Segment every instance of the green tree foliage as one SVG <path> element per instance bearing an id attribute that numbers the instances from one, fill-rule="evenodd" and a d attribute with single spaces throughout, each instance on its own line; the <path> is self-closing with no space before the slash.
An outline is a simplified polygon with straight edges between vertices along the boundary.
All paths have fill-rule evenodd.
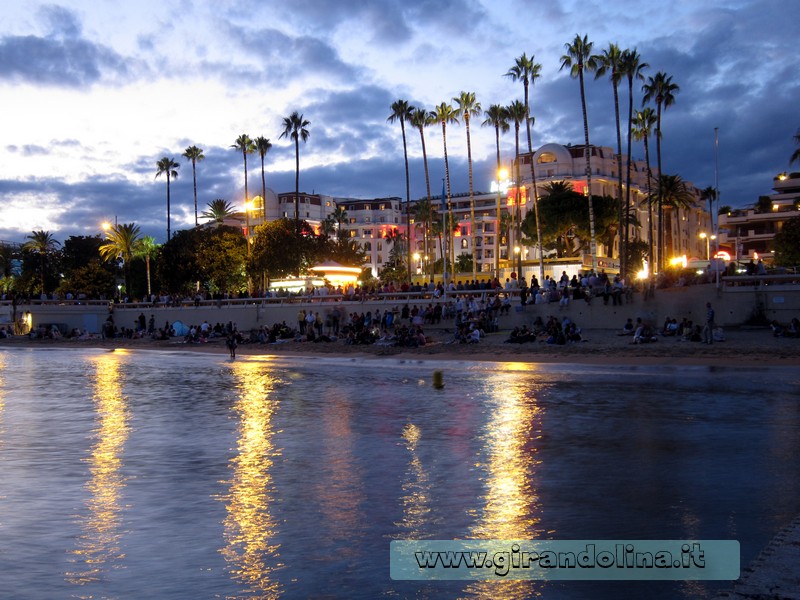
<path id="1" fill-rule="evenodd" d="M 27 236 L 28 241 L 23 244 L 23 250 L 37 257 L 39 265 L 40 283 L 39 290 L 42 294 L 52 289 L 56 286 L 57 278 L 54 282 L 53 273 L 57 257 L 57 252 L 58 248 L 61 244 L 55 239 L 51 233 L 47 231 L 40 230 L 38 231 L 32 231 L 32 234 Z"/>
<path id="2" fill-rule="evenodd" d="M 796 266 L 800 265 L 800 217 L 795 217 L 783 223 L 781 231 L 776 234 L 774 241 L 775 263 L 782 266 Z"/>
<path id="3" fill-rule="evenodd" d="M 77 298 L 79 294 L 85 294 L 89 298 L 110 298 L 114 296 L 115 290 L 115 275 L 109 271 L 108 264 L 101 262 L 96 256 L 83 265 L 72 268 L 62 281 L 57 290 L 63 296 L 70 292 Z"/>
<path id="4" fill-rule="evenodd" d="M 258 226 L 255 230 L 248 267 L 248 273 L 255 278 L 265 273 L 271 278 L 294 276 L 303 273 L 319 259 L 323 247 L 319 239 L 306 221 L 301 221 L 297 230 L 293 219 L 283 218 Z"/>

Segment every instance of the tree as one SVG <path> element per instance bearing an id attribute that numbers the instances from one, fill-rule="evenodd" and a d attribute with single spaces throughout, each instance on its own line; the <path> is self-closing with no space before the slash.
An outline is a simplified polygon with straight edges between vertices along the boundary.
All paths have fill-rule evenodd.
<path id="1" fill-rule="evenodd" d="M 512 221 L 514 232 L 514 244 L 517 245 L 521 243 L 521 220 L 520 205 L 522 201 L 522 196 L 521 191 L 523 187 L 521 184 L 519 138 L 521 123 L 527 120 L 527 109 L 523 103 L 516 99 L 506 109 L 508 115 L 509 121 L 514 123 L 515 135 L 515 161 L 516 171 L 514 175 L 515 183 L 514 198 L 513 196 L 514 207 L 512 217 Z M 519 263 L 517 271 L 521 271 L 521 252 L 518 256 Z M 511 255 L 509 243 L 509 257 Z"/>
<path id="2" fill-rule="evenodd" d="M 265 157 L 272 147 L 270 140 L 262 136 L 255 139 L 255 146 L 259 154 L 261 161 L 262 194 L 262 218 L 265 223 L 267 218 L 266 205 L 266 196 L 265 173 Z"/>
<path id="3" fill-rule="evenodd" d="M 717 197 L 717 193 L 715 187 L 709 186 L 700 191 L 700 200 L 707 203 L 709 216 L 711 220 L 712 228 L 714 220 L 713 215 L 713 203 Z"/>
<path id="4" fill-rule="evenodd" d="M 790 158 L 790 165 L 796 162 L 800 165 L 800 130 L 794 135 L 794 141 L 799 147 L 795 149 Z"/>
<path id="5" fill-rule="evenodd" d="M 627 49 L 623 51 L 620 68 L 623 75 L 627 78 L 629 95 L 628 100 L 628 121 L 626 167 L 626 191 L 624 207 L 625 214 L 629 214 L 632 208 L 631 199 L 631 174 L 633 123 L 633 85 L 634 79 L 644 81 L 642 71 L 650 66 L 643 62 L 636 49 Z M 626 222 L 623 228 L 624 246 L 629 243 L 630 224 Z M 625 257 L 635 257 L 635 253 L 627 252 Z"/>
<path id="6" fill-rule="evenodd" d="M 484 114 L 486 118 L 481 125 L 488 127 L 490 126 L 495 128 L 496 148 L 496 171 L 499 181 L 499 176 L 501 168 L 500 147 L 500 132 L 506 133 L 510 129 L 508 113 L 506 108 L 497 104 L 493 104 L 487 109 Z M 500 190 L 498 185 L 496 204 L 496 223 L 497 229 L 495 233 L 495 276 L 499 277 L 500 270 L 499 266 L 500 254 L 500 235 L 501 201 Z M 536 209 L 538 212 L 538 205 Z"/>
<path id="7" fill-rule="evenodd" d="M 468 160 L 469 186 L 470 204 L 470 246 L 472 250 L 472 256 L 476 256 L 475 233 L 475 209 L 474 194 L 473 175 L 470 130 L 470 117 L 480 115 L 481 109 L 480 103 L 476 101 L 475 92 L 470 92 L 462 91 L 458 97 L 454 97 L 453 100 L 457 106 L 457 112 L 463 119 L 465 125 L 466 133 Z M 472 270 L 473 280 L 477 280 L 477 261 L 472 260 Z"/>
<path id="8" fill-rule="evenodd" d="M 784 222 L 782 228 L 775 236 L 774 240 L 775 264 L 780 266 L 795 267 L 800 265 L 800 217 L 795 217 Z"/>
<path id="9" fill-rule="evenodd" d="M 529 59 L 524 52 L 519 58 L 515 59 L 515 63 L 505 75 L 516 81 L 522 81 L 524 90 L 524 104 L 526 111 L 526 127 L 528 152 L 530 156 L 530 170 L 532 185 L 532 196 L 536 223 L 539 260 L 539 275 L 540 281 L 544 281 L 544 260 L 541 242 L 541 229 L 538 204 L 538 192 L 535 171 L 535 163 L 532 145 L 531 127 L 533 119 L 530 114 L 529 89 L 541 75 L 541 64 L 535 62 L 534 54 Z"/>
<path id="10" fill-rule="evenodd" d="M 618 229 L 620 233 L 619 244 L 620 272 L 624 274 L 626 270 L 625 260 L 626 255 L 622 233 L 625 227 L 623 220 L 623 214 L 625 210 L 622 191 L 622 150 L 618 86 L 623 75 L 622 68 L 623 54 L 618 45 L 611 42 L 602 53 L 596 56 L 597 66 L 595 77 L 597 79 L 608 73 L 613 90 L 617 145 L 617 175 L 619 207 L 618 218 L 619 224 Z"/>
<path id="11" fill-rule="evenodd" d="M 208 210 L 202 213 L 202 217 L 211 219 L 219 225 L 221 225 L 225 219 L 233 215 L 235 212 L 231 204 L 227 201 L 223 199 L 215 199 L 207 204 Z"/>
<path id="12" fill-rule="evenodd" d="M 663 171 L 661 159 L 661 126 L 662 112 L 675 102 L 674 96 L 680 89 L 677 84 L 672 83 L 672 77 L 663 72 L 658 72 L 655 76 L 649 77 L 643 88 L 643 105 L 654 99 L 657 108 L 656 123 L 657 167 L 659 175 L 657 182 L 661 183 L 660 175 Z M 657 206 L 658 216 L 658 244 L 659 268 L 663 269 L 665 264 L 664 243 L 663 208 L 663 196 L 659 185 Z"/>
<path id="13" fill-rule="evenodd" d="M 126 294 L 131 298 L 133 295 L 130 283 L 130 264 L 135 255 L 140 238 L 141 231 L 139 226 L 133 223 L 115 225 L 106 231 L 106 242 L 100 246 L 99 251 L 101 258 L 106 261 L 122 259 Z"/>
<path id="14" fill-rule="evenodd" d="M 38 231 L 32 231 L 31 235 L 25 236 L 28 241 L 23 244 L 23 249 L 34 253 L 39 256 L 40 270 L 40 285 L 41 293 L 46 293 L 45 274 L 45 267 L 48 261 L 52 256 L 61 244 L 53 236 L 49 231 L 40 230 Z"/>
<path id="15" fill-rule="evenodd" d="M 591 54 L 593 43 L 588 41 L 586 34 L 581 38 L 577 33 L 572 43 L 565 43 L 566 54 L 561 57 L 561 69 L 569 68 L 571 77 L 579 79 L 585 143 L 584 154 L 586 166 L 587 186 L 587 195 L 589 207 L 589 214 L 591 245 L 592 267 L 596 267 L 597 250 L 595 230 L 595 219 L 592 201 L 590 156 L 591 152 L 589 137 L 588 118 L 586 107 L 584 80 L 584 71 L 591 72 L 596 70 L 597 65 L 596 60 Z"/>
<path id="16" fill-rule="evenodd" d="M 647 177 L 647 196 L 652 198 L 652 183 L 654 179 L 651 169 L 650 163 L 649 146 L 649 138 L 656 123 L 656 116 L 651 108 L 647 107 L 640 111 L 636 111 L 634 118 L 634 126 L 632 132 L 634 138 L 638 141 L 643 141 L 644 145 Z M 654 253 L 653 240 L 654 236 L 652 203 L 648 203 L 648 259 L 650 267 L 648 270 L 651 275 L 654 270 Z"/>
<path id="17" fill-rule="evenodd" d="M 430 239 L 432 227 L 432 223 L 437 219 L 437 212 L 430 199 L 426 198 L 417 202 L 414 211 L 414 217 L 416 222 L 422 224 L 423 229 L 424 251 L 424 255 L 429 257 L 431 256 L 430 245 Z"/>
<path id="18" fill-rule="evenodd" d="M 258 226 L 255 231 L 255 237 L 252 243 L 252 250 L 248 263 L 247 271 L 252 275 L 265 273 L 271 278 L 293 276 L 303 273 L 317 261 L 317 247 L 313 231 L 306 221 L 301 221 L 298 226 L 297 222 L 286 218 L 282 218 Z"/>
<path id="19" fill-rule="evenodd" d="M 246 134 L 241 134 L 230 147 L 241 152 L 242 154 L 244 166 L 244 202 L 246 219 L 248 230 L 249 228 L 249 216 L 250 208 L 249 204 L 250 200 L 249 196 L 248 185 L 247 155 L 255 152 L 256 148 L 252 139 Z"/>
<path id="20" fill-rule="evenodd" d="M 147 288 L 147 292 L 148 296 L 152 294 L 151 279 L 151 259 L 157 254 L 159 247 L 155 240 L 152 236 L 143 236 L 138 242 L 134 250 L 134 257 L 144 259 L 146 268 Z"/>
<path id="21" fill-rule="evenodd" d="M 446 190 L 448 218 L 452 220 L 453 216 L 449 168 L 448 153 L 447 155 L 446 130 L 447 124 L 458 124 L 457 113 L 450 104 L 443 102 L 436 108 L 434 115 L 434 122 L 441 124 L 442 128 L 445 165 L 445 170 Z M 454 269 L 454 251 L 452 241 L 452 237 L 448 232 L 444 232 L 449 246 L 447 252 L 448 256 L 445 260 L 451 262 Z M 451 275 L 453 271 L 451 267 Z"/>
<path id="22" fill-rule="evenodd" d="M 210 293 L 229 291 L 238 291 L 246 289 L 247 278 L 245 272 L 247 256 L 247 241 L 239 227 L 223 226 L 201 230 L 200 235 L 196 236 L 197 244 L 196 249 L 197 261 L 200 268 L 198 279 Z"/>
<path id="23" fill-rule="evenodd" d="M 406 197 L 406 221 L 409 225 L 408 237 L 410 241 L 410 187 L 407 148 L 407 143 L 405 129 L 405 123 L 410 120 L 414 109 L 406 100 L 401 99 L 394 102 L 391 106 L 392 112 L 386 120 L 392 123 L 396 121 L 400 121 L 402 135 L 405 167 Z M 411 278 L 411 245 L 409 242 L 408 246 L 407 269 L 407 277 L 410 282 Z"/>
<path id="24" fill-rule="evenodd" d="M 188 147 L 187 147 L 182 156 L 184 157 L 192 163 L 193 183 L 194 207 L 195 225 L 196 227 L 198 224 L 197 201 L 196 170 L 196 163 L 205 159 L 202 149 L 193 145 Z"/>
<path id="25" fill-rule="evenodd" d="M 178 177 L 178 169 L 180 165 L 171 158 L 169 157 L 162 157 L 157 163 L 157 169 L 156 178 L 163 174 L 166 176 L 167 194 L 167 240 L 169 240 L 171 235 L 171 221 L 170 192 L 170 180 Z"/>
<path id="26" fill-rule="evenodd" d="M 283 119 L 283 130 L 279 137 L 283 139 L 287 137 L 294 141 L 295 147 L 296 162 L 295 211 L 295 225 L 297 230 L 300 231 L 299 206 L 299 143 L 301 140 L 305 143 L 310 135 L 307 128 L 311 123 L 304 119 L 303 115 L 295 111 Z"/>
<path id="27" fill-rule="evenodd" d="M 665 213 L 665 229 L 667 234 L 665 252 L 671 256 L 681 250 L 675 250 L 672 232 L 671 214 L 675 213 L 675 218 L 679 220 L 679 211 L 695 207 L 695 197 L 691 192 L 686 184 L 679 175 L 661 175 L 658 182 L 656 195 L 645 198 L 645 202 L 649 204 L 660 202 Z"/>
<path id="28" fill-rule="evenodd" d="M 425 140 L 424 132 L 424 128 L 433 122 L 434 114 L 421 108 L 415 108 L 412 113 L 409 121 L 411 125 L 417 128 L 420 134 L 424 168 L 425 172 L 426 188 L 426 198 L 430 200 L 431 196 L 430 182 Z"/>

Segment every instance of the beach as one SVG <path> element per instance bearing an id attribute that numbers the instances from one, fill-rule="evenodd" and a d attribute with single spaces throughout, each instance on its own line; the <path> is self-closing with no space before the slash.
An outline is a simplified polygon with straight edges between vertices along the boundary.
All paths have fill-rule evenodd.
<path id="1" fill-rule="evenodd" d="M 453 335 L 449 328 L 425 330 L 430 343 L 422 347 L 413 348 L 375 345 L 346 345 L 342 339 L 331 342 L 300 342 L 291 340 L 272 344 L 244 343 L 237 347 L 237 356 L 249 355 L 355 357 L 377 359 L 389 357 L 438 360 L 623 365 L 698 365 L 763 367 L 770 366 L 800 366 L 800 339 L 774 337 L 768 328 L 733 328 L 725 330 L 725 340 L 711 345 L 686 341 L 673 337 L 659 337 L 655 343 L 633 344 L 631 336 L 618 336 L 618 330 L 595 329 L 582 331 L 583 341 L 560 346 L 539 341 L 520 344 L 507 343 L 509 331 L 489 333 L 476 344 L 451 343 Z M 214 338 L 202 343 L 188 343 L 177 337 L 165 340 L 115 338 L 103 340 L 98 337 L 87 339 L 30 339 L 25 335 L 0 340 L 0 349 L 35 347 L 128 349 L 186 351 L 228 355 L 224 338 Z"/>

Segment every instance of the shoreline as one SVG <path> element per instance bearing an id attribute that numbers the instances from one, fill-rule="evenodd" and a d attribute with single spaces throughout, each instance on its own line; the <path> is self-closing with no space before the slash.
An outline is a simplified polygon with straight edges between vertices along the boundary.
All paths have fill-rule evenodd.
<path id="1" fill-rule="evenodd" d="M 769 330 L 726 330 L 726 341 L 707 345 L 670 338 L 659 338 L 657 342 L 646 344 L 631 344 L 631 337 L 619 336 L 612 330 L 584 330 L 584 341 L 562 346 L 549 345 L 543 342 L 516 344 L 505 343 L 509 332 L 490 333 L 477 344 L 449 344 L 450 334 L 435 329 L 428 333 L 433 343 L 417 348 L 369 345 L 347 345 L 342 342 L 302 342 L 290 341 L 272 344 L 240 344 L 236 351 L 238 356 L 320 357 L 380 360 L 384 358 L 441 361 L 503 362 L 555 364 L 565 363 L 612 366 L 746 366 L 751 367 L 800 366 L 800 339 L 774 338 Z M 193 352 L 228 356 L 223 338 L 213 338 L 205 343 L 187 343 L 177 337 L 167 341 L 144 339 L 29 339 L 23 335 L 0 340 L 0 348 L 87 348 Z"/>

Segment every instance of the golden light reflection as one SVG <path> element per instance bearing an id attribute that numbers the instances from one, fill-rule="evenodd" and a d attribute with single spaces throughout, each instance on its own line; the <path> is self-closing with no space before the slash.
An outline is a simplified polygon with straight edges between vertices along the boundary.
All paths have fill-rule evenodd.
<path id="1" fill-rule="evenodd" d="M 431 511 L 430 503 L 431 491 L 429 476 L 424 468 L 417 451 L 417 447 L 422 435 L 420 428 L 412 423 L 408 423 L 403 430 L 402 436 L 406 443 L 406 447 L 410 454 L 409 462 L 402 488 L 403 495 L 401 500 L 402 504 L 403 517 L 401 521 L 395 524 L 399 527 L 398 537 L 402 539 L 423 539 L 429 536 L 429 522 Z"/>
<path id="2" fill-rule="evenodd" d="M 476 465 L 486 473 L 483 506 L 477 513 L 477 521 L 469 533 L 471 538 L 518 540 L 543 539 L 545 532 L 540 528 L 541 504 L 537 493 L 535 477 L 540 462 L 536 455 L 541 434 L 543 410 L 536 402 L 537 389 L 530 386 L 530 378 L 523 378 L 519 381 L 499 373 L 488 378 L 487 389 L 496 390 L 496 394 L 489 405 L 490 417 L 484 438 L 486 456 Z M 498 582 L 477 582 L 467 589 L 479 598 L 525 598 L 541 595 L 537 584 L 525 581 Z"/>
<path id="3" fill-rule="evenodd" d="M 247 587 L 242 592 L 248 596 L 257 593 L 259 598 L 277 598 L 280 594 L 280 584 L 271 577 L 274 571 L 283 566 L 280 562 L 280 545 L 273 541 L 277 530 L 276 519 L 271 513 L 275 492 L 271 468 L 279 453 L 273 445 L 274 427 L 272 422 L 279 403 L 272 394 L 275 384 L 271 366 L 256 362 L 238 361 L 231 365 L 239 392 L 234 408 L 239 418 L 237 455 L 231 459 L 232 478 L 229 482 L 229 493 L 221 498 L 226 504 L 227 515 L 224 521 L 224 536 L 226 544 L 221 550 L 233 577 Z"/>
<path id="4" fill-rule="evenodd" d="M 129 434 L 129 410 L 126 397 L 122 394 L 123 380 L 121 369 L 121 355 L 114 353 L 106 353 L 93 357 L 94 375 L 94 403 L 96 413 L 94 435 L 95 441 L 88 459 L 90 477 L 85 486 L 90 495 L 86 502 L 87 513 L 82 519 L 82 534 L 78 539 L 70 560 L 75 563 L 75 570 L 66 574 L 67 581 L 77 585 L 83 585 L 100 580 L 105 572 L 120 567 L 119 561 L 125 557 L 120 546 L 123 506 L 120 498 L 126 479 L 121 472 L 123 449 Z"/>
<path id="5" fill-rule="evenodd" d="M 3 425 L 3 418 L 5 406 L 5 381 L 3 375 L 6 371 L 6 364 L 4 356 L 0 354 L 0 449 L 2 449 L 4 445 L 4 435 L 5 431 Z"/>

